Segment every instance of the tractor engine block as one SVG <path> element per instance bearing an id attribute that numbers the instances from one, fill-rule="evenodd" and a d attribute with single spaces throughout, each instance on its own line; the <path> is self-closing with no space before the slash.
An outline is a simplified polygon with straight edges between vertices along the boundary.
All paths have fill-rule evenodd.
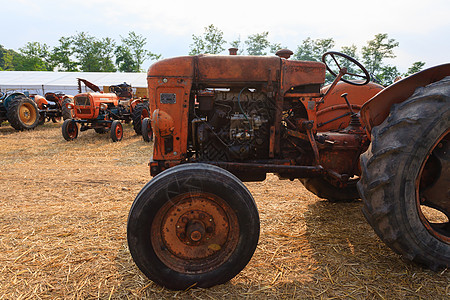
<path id="1" fill-rule="evenodd" d="M 241 90 L 217 91 L 209 91 L 197 97 L 198 101 L 198 105 L 195 110 L 195 117 L 192 122 L 194 130 L 193 137 L 197 158 L 201 161 L 233 161 L 237 160 L 241 161 L 251 159 L 266 158 L 269 147 L 269 128 L 273 113 L 271 104 L 266 95 L 267 94 L 246 89 L 245 91 Z"/>

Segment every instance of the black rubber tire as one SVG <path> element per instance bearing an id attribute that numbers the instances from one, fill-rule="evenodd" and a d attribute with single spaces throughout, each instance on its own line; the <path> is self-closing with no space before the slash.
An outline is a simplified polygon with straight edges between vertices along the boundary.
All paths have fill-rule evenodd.
<path id="1" fill-rule="evenodd" d="M 99 128 L 94 128 L 94 131 L 99 134 L 105 134 L 108 130 L 107 128 L 101 127 Z"/>
<path id="2" fill-rule="evenodd" d="M 45 115 L 43 115 L 41 114 L 39 118 L 38 125 L 43 125 L 45 123 L 46 119 Z"/>
<path id="3" fill-rule="evenodd" d="M 78 136 L 79 128 L 78 130 L 78 125 L 74 120 L 70 119 L 63 121 L 62 130 L 62 134 L 65 140 L 67 141 L 71 141 L 77 138 Z"/>
<path id="4" fill-rule="evenodd" d="M 144 118 L 142 121 L 142 134 L 143 140 L 147 142 L 151 142 L 153 139 L 153 132 L 151 126 L 151 122 L 150 118 Z"/>
<path id="5" fill-rule="evenodd" d="M 40 113 L 39 115 L 39 110 L 36 103 L 31 99 L 27 97 L 23 96 L 16 96 L 9 104 L 7 112 L 7 117 L 10 124 L 13 128 L 20 131 L 34 129 L 38 125 L 39 121 Z M 22 107 L 26 107 L 28 111 L 26 115 L 30 114 L 30 118 L 31 119 L 27 120 L 20 116 L 20 110 Z"/>
<path id="6" fill-rule="evenodd" d="M 175 166 L 159 174 L 144 186 L 135 199 L 129 214 L 127 228 L 127 236 L 130 252 L 139 269 L 150 279 L 157 283 L 170 289 L 183 290 L 192 286 L 205 288 L 224 283 L 236 276 L 249 262 L 256 248 L 259 237 L 260 224 L 257 207 L 251 194 L 239 179 L 224 169 L 211 165 L 196 163 Z M 193 260 L 184 259 L 183 271 L 175 270 L 158 257 L 155 251 L 159 252 L 168 251 L 166 247 L 154 248 L 152 240 L 159 239 L 151 234 L 152 226 L 158 215 L 158 211 L 163 210 L 164 205 L 170 205 L 175 198 L 185 195 L 191 195 L 191 193 L 207 193 L 219 197 L 224 200 L 237 218 L 236 223 L 230 223 L 231 231 L 235 230 L 238 224 L 238 239 L 233 249 L 226 252 L 229 256 L 219 263 L 210 265 L 208 270 L 190 270 L 190 264 L 198 264 L 202 269 L 204 260 L 200 258 Z M 229 240 L 227 240 L 213 257 L 223 255 L 222 249 L 227 249 Z M 159 231 L 162 227 L 156 227 Z"/>
<path id="7" fill-rule="evenodd" d="M 132 114 L 133 128 L 137 135 L 141 135 L 142 133 L 142 119 L 150 116 L 149 106 L 148 102 L 144 102 L 142 103 L 138 103 L 134 108 Z"/>
<path id="8" fill-rule="evenodd" d="M 111 125 L 110 136 L 113 142 L 117 142 L 122 140 L 123 136 L 123 127 L 121 122 L 117 120 L 114 120 Z"/>
<path id="9" fill-rule="evenodd" d="M 72 119 L 72 112 L 71 110 L 67 108 L 66 104 L 69 103 L 73 103 L 73 100 L 69 98 L 65 98 L 62 102 L 61 107 L 61 112 L 63 119 L 63 120 Z"/>
<path id="10" fill-rule="evenodd" d="M 315 177 L 313 178 L 303 178 L 299 179 L 308 191 L 309 191 L 321 198 L 326 199 L 331 202 L 343 202 L 356 200 L 361 198 L 359 194 L 356 186 L 357 180 L 350 181 L 346 187 L 342 188 L 337 187 L 333 185 L 325 179 L 320 177 Z"/>
<path id="11" fill-rule="evenodd" d="M 443 136 L 449 138 L 448 134 L 450 126 L 450 76 L 442 80 L 422 88 L 418 88 L 410 98 L 399 104 L 392 106 L 389 117 L 380 125 L 373 128 L 370 148 L 361 157 L 362 178 L 358 184 L 358 188 L 364 202 L 363 211 L 366 218 L 377 234 L 391 249 L 400 254 L 406 259 L 425 265 L 434 270 L 450 266 L 450 228 L 448 219 L 441 238 L 432 229 L 434 225 L 424 220 L 416 189 L 421 193 L 423 188 L 418 184 L 422 168 L 434 153 L 429 156 L 431 149 L 437 149 L 437 143 Z M 450 171 L 449 163 L 441 165 L 440 173 L 435 178 L 448 180 Z M 447 197 L 443 206 L 448 208 L 450 190 L 442 192 L 442 197 Z M 445 159 L 441 162 L 448 162 L 450 158 L 447 150 Z M 449 218 L 450 212 L 444 210 L 444 214 Z"/>

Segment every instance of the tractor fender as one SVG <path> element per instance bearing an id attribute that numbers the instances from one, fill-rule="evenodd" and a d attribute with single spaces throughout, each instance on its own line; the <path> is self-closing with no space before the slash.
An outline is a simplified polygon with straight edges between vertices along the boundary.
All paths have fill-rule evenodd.
<path id="1" fill-rule="evenodd" d="M 405 78 L 395 83 L 381 91 L 365 103 L 362 107 L 360 113 L 360 118 L 363 124 L 369 137 L 373 127 L 380 125 L 389 115 L 392 105 L 403 102 L 411 96 L 417 88 L 426 86 L 432 83 L 440 80 L 447 76 L 450 76 L 450 63 L 448 63 L 426 69 Z"/>
<path id="2" fill-rule="evenodd" d="M 3 100 L 3 104 L 6 110 L 8 111 L 8 108 L 11 101 L 15 99 L 14 98 L 18 96 L 22 96 L 27 97 L 24 93 L 19 92 L 15 92 L 10 94 Z"/>
<path id="3" fill-rule="evenodd" d="M 42 96 L 38 95 L 35 95 L 32 97 L 34 101 L 35 101 L 39 109 L 42 110 L 44 105 L 48 105 L 48 103 L 47 99 Z"/>

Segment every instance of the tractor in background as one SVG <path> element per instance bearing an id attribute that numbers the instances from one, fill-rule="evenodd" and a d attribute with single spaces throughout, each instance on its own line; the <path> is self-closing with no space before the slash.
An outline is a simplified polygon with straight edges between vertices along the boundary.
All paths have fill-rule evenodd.
<path id="1" fill-rule="evenodd" d="M 8 121 L 13 128 L 20 131 L 34 129 L 38 125 L 39 119 L 39 110 L 37 104 L 29 97 L 25 94 L 20 92 L 16 92 L 8 93 L 0 92 L 0 126 L 3 121 Z"/>
<path id="2" fill-rule="evenodd" d="M 73 103 L 67 103 L 66 107 L 72 111 L 72 118 L 65 120 L 62 126 L 62 136 L 68 141 L 74 140 L 78 137 L 79 131 L 85 131 L 91 129 L 100 134 L 109 132 L 111 138 L 114 142 L 122 140 L 123 135 L 123 127 L 122 122 L 128 123 L 132 121 L 135 132 L 139 135 L 142 131 L 142 119 L 149 117 L 149 107 L 148 100 L 143 98 L 133 99 L 131 86 L 125 83 L 114 85 L 109 87 L 109 93 L 101 92 L 100 88 L 94 84 L 84 79 L 78 79 L 80 84 L 82 82 L 94 92 L 81 93 L 74 96 Z"/>
<path id="3" fill-rule="evenodd" d="M 73 103 L 73 96 L 69 95 L 59 92 L 47 92 L 44 96 L 36 95 L 29 96 L 36 102 L 39 109 L 39 126 L 50 120 L 55 123 L 60 121 L 61 119 L 65 120 L 71 118 L 71 112 L 66 104 Z"/>
<path id="4" fill-rule="evenodd" d="M 252 195 L 241 181 L 263 181 L 268 173 L 274 173 L 282 179 L 299 180 L 308 189 L 320 197 L 334 201 L 343 201 L 363 198 L 363 214 L 378 236 L 390 247 L 405 258 L 436 270 L 450 266 L 450 64 L 432 67 L 397 82 L 386 88 L 370 81 L 370 74 L 359 62 L 340 52 L 326 52 L 320 62 L 288 60 L 293 51 L 285 49 L 277 52 L 277 56 L 198 55 L 171 58 L 158 61 L 149 68 L 147 76 L 154 147 L 149 165 L 152 178 L 140 191 L 130 209 L 127 227 L 128 246 L 132 257 L 139 268 L 148 278 L 168 288 L 184 290 L 191 287 L 209 287 L 226 282 L 238 274 L 249 262 L 258 244 L 260 225 L 258 210 Z M 336 77 L 331 84 L 325 85 L 326 69 Z"/>

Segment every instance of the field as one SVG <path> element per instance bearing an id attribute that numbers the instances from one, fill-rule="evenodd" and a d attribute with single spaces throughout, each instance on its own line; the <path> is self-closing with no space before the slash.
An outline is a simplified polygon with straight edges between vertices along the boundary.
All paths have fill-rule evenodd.
<path id="1" fill-rule="evenodd" d="M 78 140 L 66 143 L 61 134 L 60 124 L 46 124 L 28 132 L 17 132 L 5 123 L 0 130 L 0 299 L 161 299 L 226 299 L 230 298 L 269 299 L 304 298 L 324 299 L 450 299 L 450 270 L 443 270 L 437 273 L 403 261 L 378 239 L 361 214 L 361 201 L 346 203 L 330 203 L 306 191 L 299 181 L 280 181 L 271 173 L 263 183 L 246 183 L 252 193 L 258 206 L 261 220 L 261 235 L 255 254 L 247 267 L 235 278 L 226 284 L 207 289 L 192 289 L 185 291 L 171 291 L 154 284 L 143 276 L 132 261 L 126 243 L 126 225 L 129 208 L 138 192 L 150 178 L 147 164 L 152 150 L 152 144 L 145 143 L 127 124 L 122 142 L 113 143 L 107 135 L 99 135 L 92 131 L 82 132 Z"/>

